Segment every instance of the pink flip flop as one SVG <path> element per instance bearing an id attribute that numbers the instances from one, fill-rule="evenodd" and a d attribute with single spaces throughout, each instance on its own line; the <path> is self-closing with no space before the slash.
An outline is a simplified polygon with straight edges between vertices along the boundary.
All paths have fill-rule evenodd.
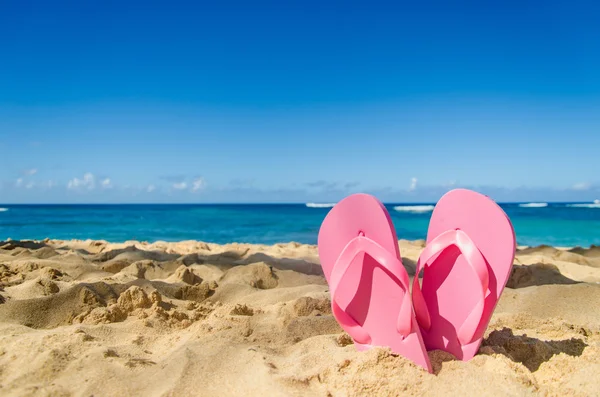
<path id="1" fill-rule="evenodd" d="M 409 359 L 431 372 L 431 366 L 412 307 L 409 289 L 409 277 L 400 259 L 398 241 L 390 216 L 382 203 L 372 196 L 364 194 L 355 194 L 344 199 L 334 206 L 323 221 L 318 238 L 318 250 L 322 267 L 330 288 L 332 310 L 336 319 L 344 330 L 352 337 L 358 350 L 366 350 L 374 346 L 382 346 L 391 347 L 392 351 Z"/>
<path id="2" fill-rule="evenodd" d="M 508 216 L 495 202 L 486 196 L 466 189 L 456 189 L 445 194 L 438 202 L 432 214 L 427 237 L 427 244 L 418 261 L 416 275 L 424 268 L 421 287 L 417 275 L 413 280 L 413 305 L 427 349 L 432 350 L 438 349 L 446 351 L 463 361 L 470 360 L 477 352 L 490 319 L 511 272 L 516 246 L 514 230 Z"/>

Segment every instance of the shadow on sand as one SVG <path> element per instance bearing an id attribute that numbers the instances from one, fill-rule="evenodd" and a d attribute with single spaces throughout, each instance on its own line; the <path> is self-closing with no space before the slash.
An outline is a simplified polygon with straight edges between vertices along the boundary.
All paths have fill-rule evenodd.
<path id="1" fill-rule="evenodd" d="M 521 363 L 532 372 L 537 371 L 542 364 L 548 361 L 554 356 L 561 353 L 576 357 L 581 356 L 587 345 L 582 339 L 572 338 L 563 340 L 545 341 L 525 335 L 514 335 L 512 329 L 508 328 L 494 331 L 483 341 L 482 347 L 488 347 L 494 354 L 501 354 L 516 362 Z M 479 354 L 486 354 L 485 349 L 480 349 Z"/>
<path id="2" fill-rule="evenodd" d="M 514 265 L 510 276 L 506 286 L 508 288 L 516 289 L 533 286 L 548 285 L 559 285 L 578 284 L 579 282 L 571 279 L 561 274 L 559 269 L 555 265 L 542 263 L 535 263 L 537 264 L 525 265 Z"/>

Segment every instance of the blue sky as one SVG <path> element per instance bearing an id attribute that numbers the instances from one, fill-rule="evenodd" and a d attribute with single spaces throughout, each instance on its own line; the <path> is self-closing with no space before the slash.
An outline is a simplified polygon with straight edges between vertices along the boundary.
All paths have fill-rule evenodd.
<path id="1" fill-rule="evenodd" d="M 448 189 L 465 186 L 488 194 L 499 201 L 589 201 L 600 197 L 600 7 L 592 2 L 470 2 L 397 2 L 390 4 L 370 2 L 221 2 L 217 5 L 186 2 L 61 2 L 3 1 L 0 8 L 0 203 L 60 202 L 274 202 L 335 201 L 350 193 L 364 191 L 390 202 L 434 202 Z"/>

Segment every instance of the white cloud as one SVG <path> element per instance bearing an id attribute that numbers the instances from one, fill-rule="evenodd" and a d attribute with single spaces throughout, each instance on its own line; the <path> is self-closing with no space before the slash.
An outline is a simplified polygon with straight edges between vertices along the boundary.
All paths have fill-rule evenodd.
<path id="1" fill-rule="evenodd" d="M 75 190 L 82 189 L 93 190 L 96 184 L 94 175 L 90 173 L 85 173 L 82 179 L 76 178 L 73 179 L 68 182 L 67 187 L 68 189 Z"/>
<path id="2" fill-rule="evenodd" d="M 36 174 L 38 171 L 38 170 L 34 168 L 34 169 L 25 170 L 23 173 L 26 175 L 32 176 Z"/>
<path id="3" fill-rule="evenodd" d="M 410 186 L 408 190 L 411 191 L 415 191 L 417 187 L 418 179 L 415 177 L 414 176 L 411 180 Z"/>
<path id="4" fill-rule="evenodd" d="M 30 189 L 34 187 L 34 182 L 30 182 L 26 184 L 25 187 L 26 189 Z"/>
<path id="5" fill-rule="evenodd" d="M 195 192 L 203 188 L 204 188 L 205 184 L 204 179 L 202 178 L 198 178 L 193 181 L 191 190 Z"/>
<path id="6" fill-rule="evenodd" d="M 107 189 L 112 188 L 112 186 L 110 178 L 106 178 L 101 182 L 101 186 L 103 189 Z"/>
<path id="7" fill-rule="evenodd" d="M 591 188 L 591 184 L 589 183 L 578 183 L 572 186 L 573 191 L 574 190 L 588 190 Z"/>
<path id="8" fill-rule="evenodd" d="M 154 191 L 155 189 L 156 191 L 156 187 L 155 186 L 151 184 L 151 185 L 148 186 L 146 190 L 148 191 L 146 192 L 150 192 L 149 193 Z"/>
<path id="9" fill-rule="evenodd" d="M 16 185 L 17 187 L 21 187 L 23 184 L 23 180 L 22 178 L 18 178 L 16 181 Z"/>
<path id="10" fill-rule="evenodd" d="M 178 183 L 174 183 L 172 186 L 173 188 L 177 190 L 181 190 L 186 189 L 187 185 L 187 183 L 185 182 L 180 182 Z"/>
<path id="11" fill-rule="evenodd" d="M 43 185 L 48 188 L 52 188 L 58 185 L 57 184 L 56 182 L 52 180 L 49 180 Z"/>

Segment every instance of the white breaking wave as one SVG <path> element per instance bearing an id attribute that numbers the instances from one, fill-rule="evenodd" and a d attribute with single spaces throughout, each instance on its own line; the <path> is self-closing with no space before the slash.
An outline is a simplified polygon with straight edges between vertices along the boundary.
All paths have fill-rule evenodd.
<path id="1" fill-rule="evenodd" d="M 305 203 L 306 207 L 313 208 L 330 208 L 336 205 L 334 204 L 336 203 Z"/>
<path id="2" fill-rule="evenodd" d="M 595 201 L 594 199 L 594 204 L 600 204 L 600 199 L 596 199 Z"/>
<path id="3" fill-rule="evenodd" d="M 528 208 L 540 208 L 547 207 L 548 205 L 548 203 L 538 202 L 531 202 L 533 203 L 529 203 L 519 204 L 519 207 Z"/>
<path id="4" fill-rule="evenodd" d="M 8 211 L 8 208 L 0 208 L 0 212 L 4 212 Z"/>
<path id="5" fill-rule="evenodd" d="M 434 209 L 434 205 L 415 205 L 411 206 L 396 206 L 392 208 L 397 211 L 401 212 L 422 213 L 429 212 L 433 210 Z"/>
<path id="6" fill-rule="evenodd" d="M 599 208 L 600 210 L 600 202 L 595 202 L 599 200 L 595 200 L 594 203 L 582 204 L 569 204 L 565 205 L 568 207 L 581 208 Z"/>

